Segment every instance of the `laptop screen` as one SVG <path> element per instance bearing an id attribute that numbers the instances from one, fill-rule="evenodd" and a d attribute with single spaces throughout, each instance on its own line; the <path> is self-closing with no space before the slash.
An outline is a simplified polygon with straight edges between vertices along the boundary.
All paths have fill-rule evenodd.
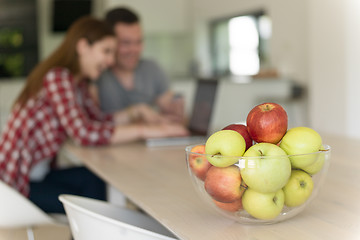
<path id="1" fill-rule="evenodd" d="M 198 135 L 202 135 L 206 136 L 208 133 L 210 121 L 214 106 L 218 81 L 211 79 L 199 79 L 197 82 L 197 88 L 195 94 L 192 113 L 190 119 L 188 127 L 192 134 Z"/>

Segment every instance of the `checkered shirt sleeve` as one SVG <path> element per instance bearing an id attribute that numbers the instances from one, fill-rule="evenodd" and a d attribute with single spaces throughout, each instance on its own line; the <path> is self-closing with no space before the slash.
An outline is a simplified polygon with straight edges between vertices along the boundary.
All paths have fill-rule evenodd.
<path id="1" fill-rule="evenodd" d="M 78 100 L 76 96 L 76 86 L 71 75 L 68 71 L 63 69 L 61 70 L 57 69 L 49 72 L 44 79 L 44 83 L 45 93 L 60 120 L 60 123 L 65 130 L 68 136 L 76 143 L 82 145 L 100 145 L 109 143 L 111 137 L 115 127 L 112 121 L 102 121 L 106 120 L 100 113 L 92 109 L 96 107 L 94 103 L 91 107 L 88 101 L 91 101 L 90 97 L 83 99 Z M 112 120 L 109 115 L 108 120 Z M 82 99 L 85 95 L 81 95 Z"/>

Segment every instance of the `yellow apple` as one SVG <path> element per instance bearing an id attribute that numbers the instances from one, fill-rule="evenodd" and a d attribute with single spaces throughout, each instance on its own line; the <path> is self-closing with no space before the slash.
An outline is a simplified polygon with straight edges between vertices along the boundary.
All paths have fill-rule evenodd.
<path id="1" fill-rule="evenodd" d="M 291 172 L 291 164 L 289 159 L 285 152 L 278 146 L 274 144 L 268 143 L 259 143 L 250 147 L 244 154 L 243 158 L 244 162 L 244 166 L 241 167 L 241 174 L 244 181 L 248 187 L 259 192 L 268 193 L 275 192 L 285 186 L 290 176 Z"/>
<path id="2" fill-rule="evenodd" d="M 230 130 L 221 130 L 212 134 L 207 140 L 205 146 L 205 151 L 208 155 L 208 161 L 213 165 L 219 167 L 226 167 L 232 165 L 238 161 L 239 157 L 243 155 L 246 148 L 246 144 L 244 139 L 242 135 L 236 131 Z"/>
<path id="3" fill-rule="evenodd" d="M 297 155 L 289 157 L 293 168 L 303 168 L 310 165 L 315 162 L 317 158 L 317 154 L 308 154 L 313 153 L 319 151 L 322 146 L 322 140 L 320 135 L 314 130 L 310 128 L 306 127 L 296 127 L 287 131 L 287 132 L 282 139 L 279 146 L 289 155 Z"/>
<path id="4" fill-rule="evenodd" d="M 288 182 L 283 189 L 285 197 L 285 205 L 290 207 L 294 207 L 299 206 L 306 202 L 306 201 L 311 195 L 314 186 L 313 181 L 310 175 L 305 172 L 301 170 L 292 170 L 291 176 Z"/>
<path id="5" fill-rule="evenodd" d="M 267 220 L 272 219 L 278 216 L 281 212 L 283 208 L 284 204 L 284 194 L 282 189 L 272 193 L 261 193 L 249 188 L 244 192 L 242 199 L 243 208 L 252 216 L 259 219 Z"/>

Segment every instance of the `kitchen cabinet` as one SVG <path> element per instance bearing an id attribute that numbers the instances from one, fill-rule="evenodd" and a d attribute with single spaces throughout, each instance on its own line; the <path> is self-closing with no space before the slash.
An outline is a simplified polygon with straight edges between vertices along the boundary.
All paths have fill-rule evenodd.
<path id="1" fill-rule="evenodd" d="M 17 0 L 15 1 L 0 1 L 0 78 L 15 78 L 25 76 L 27 75 L 38 61 L 38 54 L 37 21 L 37 17 L 36 0 Z"/>

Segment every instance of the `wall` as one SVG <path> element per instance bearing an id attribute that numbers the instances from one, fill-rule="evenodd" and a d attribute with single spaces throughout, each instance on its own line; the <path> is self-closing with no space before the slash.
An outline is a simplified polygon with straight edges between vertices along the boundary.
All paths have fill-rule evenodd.
<path id="1" fill-rule="evenodd" d="M 353 1 L 348 1 L 345 11 L 346 11 L 346 22 L 345 26 L 346 32 L 346 47 L 345 51 L 347 55 L 346 61 L 347 65 L 345 69 L 346 69 L 347 84 L 342 87 L 346 87 L 346 103 L 345 107 L 346 111 L 346 132 L 348 136 L 360 138 L 360 109 L 359 105 L 360 101 L 360 96 L 359 92 L 360 86 L 360 70 L 359 66 L 360 62 L 359 58 L 360 54 L 360 15 L 359 17 L 360 9 L 360 1 L 356 0 L 351 0 Z"/>
<path id="2" fill-rule="evenodd" d="M 24 83 L 24 79 L 13 79 L 9 80 L 2 80 L 0 83 L 0 133 L 1 133 L 8 119 L 9 115 L 11 111 L 11 108 L 16 98 L 19 94 L 22 88 Z"/>
<path id="3" fill-rule="evenodd" d="M 145 36 L 143 56 L 156 59 L 163 68 L 171 80 L 189 75 L 189 65 L 193 58 L 190 25 L 191 19 L 189 16 L 189 0 L 177 0 L 177 7 L 181 7 L 181 14 L 174 20 L 177 27 L 172 27 L 172 24 L 163 20 L 167 18 L 172 20 L 171 11 L 164 11 L 161 15 L 157 14 L 149 14 L 150 11 L 142 12 L 143 8 L 135 9 L 143 19 Z M 37 5 L 39 21 L 38 21 L 40 45 L 39 44 L 40 58 L 43 59 L 49 55 L 61 42 L 64 36 L 64 33 L 55 33 L 51 32 L 51 1 L 47 0 L 37 0 Z M 100 0 L 93 0 L 94 7 L 93 14 L 98 17 L 102 17 L 107 10 L 113 7 L 119 6 L 124 1 Z M 161 27 L 156 24 L 151 24 L 153 21 L 162 22 Z M 155 4 L 159 4 L 165 0 L 157 0 Z M 169 8 L 171 5 L 169 2 L 166 6 Z M 145 0 L 141 0 L 148 4 L 150 3 Z M 156 20 L 156 15 L 161 16 Z M 139 0 L 136 3 L 142 2 Z M 160 7 L 154 9 L 159 9 Z"/>
<path id="4" fill-rule="evenodd" d="M 144 32 L 144 47 L 143 56 L 149 58 L 155 59 L 164 70 L 171 80 L 189 76 L 189 66 L 193 58 L 192 49 L 191 33 L 190 28 L 192 21 L 190 3 L 193 0 L 150 0 L 134 0 L 130 1 L 124 0 L 105 0 L 103 3 L 103 12 L 116 7 L 123 6 L 127 6 L 135 10 L 141 18 Z"/>
<path id="5" fill-rule="evenodd" d="M 310 98 L 310 119 L 313 126 L 321 131 L 336 134 L 341 134 L 353 137 L 360 138 L 360 109 L 359 105 L 360 101 L 360 97 L 359 93 L 360 85 L 359 81 L 360 75 L 359 60 L 360 48 L 359 44 L 360 40 L 360 2 L 355 0 L 345 0 L 341 1 L 333 0 L 319 0 L 315 1 L 309 1 L 309 17 L 310 21 L 309 28 L 309 46 L 310 59 L 309 57 L 311 87 Z"/>
<path id="6" fill-rule="evenodd" d="M 104 13 L 105 12 L 110 9 L 120 6 L 126 6 L 131 8 L 138 12 L 142 20 L 144 31 L 146 33 L 181 32 L 187 31 L 190 19 L 187 16 L 189 12 L 188 5 L 189 0 L 150 0 L 130 0 L 132 1 L 124 0 L 103 0 Z"/>
<path id="7" fill-rule="evenodd" d="M 64 34 L 60 34 L 60 33 L 55 34 L 51 32 L 51 1 L 47 0 L 37 0 L 38 18 L 39 49 L 39 53 L 40 59 L 42 59 L 46 57 L 59 45 L 63 38 Z"/>
<path id="8" fill-rule="evenodd" d="M 47 57 L 60 44 L 64 36 L 64 33 L 53 33 L 51 30 L 51 24 L 52 4 L 52 0 L 37 0 L 38 20 L 38 27 L 39 51 L 39 55 L 41 59 Z M 101 18 L 103 11 L 103 0 L 93 0 L 93 15 Z"/>

